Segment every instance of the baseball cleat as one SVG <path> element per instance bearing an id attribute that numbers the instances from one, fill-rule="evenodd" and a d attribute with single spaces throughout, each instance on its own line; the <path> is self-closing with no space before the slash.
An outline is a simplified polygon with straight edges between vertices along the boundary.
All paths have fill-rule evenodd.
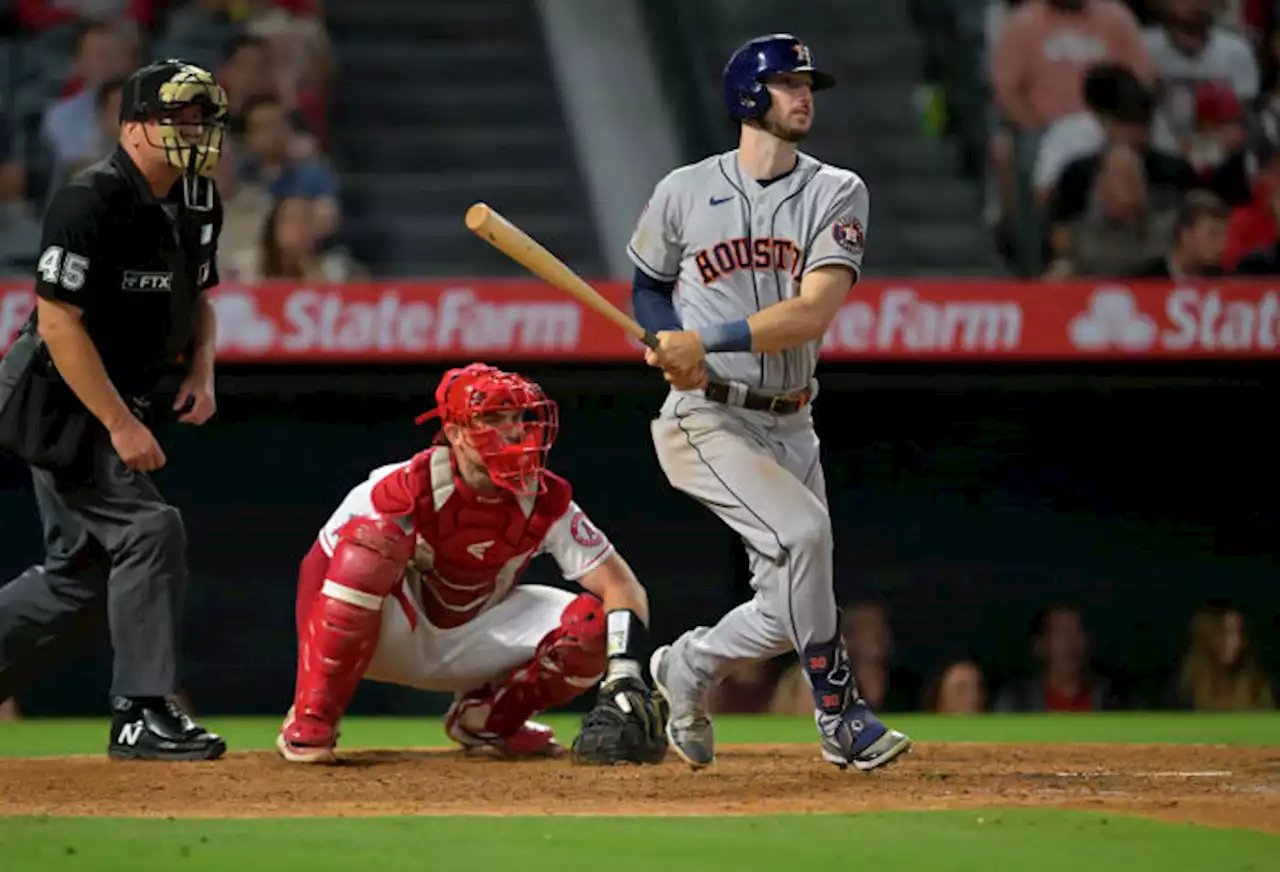
<path id="1" fill-rule="evenodd" d="M 824 759 L 842 769 L 851 765 L 860 770 L 867 771 L 884 766 L 911 749 L 912 741 L 907 735 L 884 725 L 864 703 L 856 703 L 841 714 L 829 714 L 819 710 L 815 712 L 815 722 L 821 737 L 821 748 Z"/>
<path id="2" fill-rule="evenodd" d="M 706 710 L 703 695 L 695 691 L 682 692 L 677 671 L 673 667 L 670 645 L 658 647 L 650 659 L 650 671 L 655 687 L 671 709 L 666 731 L 669 745 L 682 760 L 695 769 L 707 767 L 714 762 L 714 735 L 712 722 Z"/>
<path id="3" fill-rule="evenodd" d="M 166 698 L 133 698 L 117 697 L 112 700 L 113 716 L 108 751 L 109 758 L 119 760 L 150 760 L 171 762 L 216 760 L 226 752 L 226 743 L 221 737 L 202 728 L 176 703 Z"/>
<path id="4" fill-rule="evenodd" d="M 478 749 L 493 748 L 503 757 L 512 758 L 560 757 L 567 753 L 565 748 L 556 740 L 551 727 L 534 721 L 527 721 L 513 734 L 501 737 L 491 734 L 473 732 L 465 728 L 461 722 L 464 706 L 455 702 L 445 716 L 445 730 L 448 736 L 460 745 L 467 752 Z"/>
<path id="5" fill-rule="evenodd" d="M 291 706 L 276 739 L 276 748 L 281 757 L 290 763 L 309 764 L 334 764 L 337 760 L 335 752 L 337 733 L 335 729 L 313 718 L 295 719 L 295 708 Z"/>

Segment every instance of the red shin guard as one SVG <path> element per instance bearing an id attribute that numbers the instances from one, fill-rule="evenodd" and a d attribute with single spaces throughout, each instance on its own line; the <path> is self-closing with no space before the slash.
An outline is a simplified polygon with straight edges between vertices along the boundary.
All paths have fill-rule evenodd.
<path id="1" fill-rule="evenodd" d="M 382 519 L 357 518 L 339 532 L 340 539 L 327 568 L 323 584 L 308 608 L 304 632 L 299 641 L 299 658 L 293 718 L 286 739 L 303 744 L 333 743 L 333 732 L 375 654 L 380 633 L 382 602 L 400 580 L 413 548 L 413 539 L 393 522 Z"/>
<path id="2" fill-rule="evenodd" d="M 458 721 L 460 727 L 473 735 L 503 738 L 514 735 L 531 716 L 570 701 L 595 686 L 604 674 L 606 667 L 606 625 L 603 605 L 599 599 L 589 594 L 582 594 L 569 604 L 562 615 L 560 625 L 541 640 L 532 658 L 501 679 L 468 695 Z"/>

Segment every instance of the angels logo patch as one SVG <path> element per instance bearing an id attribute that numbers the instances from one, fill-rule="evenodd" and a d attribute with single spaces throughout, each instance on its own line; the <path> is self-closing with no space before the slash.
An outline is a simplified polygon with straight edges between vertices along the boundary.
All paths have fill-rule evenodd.
<path id="1" fill-rule="evenodd" d="M 837 244 L 847 251 L 853 254 L 859 254 L 863 253 L 864 233 L 862 225 L 856 217 L 848 216 L 842 216 L 833 224 L 832 233 Z"/>
<path id="2" fill-rule="evenodd" d="M 570 531 L 573 538 L 578 544 L 587 547 L 595 547 L 603 544 L 604 540 L 603 534 L 590 523 L 583 512 L 577 512 L 570 521 Z"/>

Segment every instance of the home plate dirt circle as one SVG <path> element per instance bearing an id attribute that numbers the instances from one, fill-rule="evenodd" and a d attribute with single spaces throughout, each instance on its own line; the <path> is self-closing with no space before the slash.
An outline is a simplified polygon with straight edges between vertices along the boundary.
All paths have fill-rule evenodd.
<path id="1" fill-rule="evenodd" d="M 1012 745 L 923 743 L 888 768 L 872 773 L 838 770 L 819 759 L 815 748 L 797 745 L 724 747 L 712 768 L 695 772 L 672 756 L 662 766 L 579 767 L 565 760 L 506 761 L 451 751 L 347 751 L 338 766 L 290 766 L 269 752 L 239 752 L 213 763 L 164 764 L 108 761 L 105 756 L 0 760 L 0 815 L 80 815 L 202 817 L 337 816 L 479 814 L 708 815 L 958 809 L 1029 806 L 1071 808 L 1280 832 L 1280 749 L 1209 746 L 1059 744 Z"/>

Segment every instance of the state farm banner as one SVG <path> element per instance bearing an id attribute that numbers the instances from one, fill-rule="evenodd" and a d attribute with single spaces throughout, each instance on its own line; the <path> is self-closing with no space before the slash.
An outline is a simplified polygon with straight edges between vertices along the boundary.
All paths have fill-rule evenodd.
<path id="1" fill-rule="evenodd" d="M 825 360 L 888 359 L 1082 359 L 1213 358 L 1276 356 L 1280 328 L 1280 283 L 1228 280 L 1200 283 L 1085 281 L 1053 283 L 988 280 L 868 280 L 859 284 L 837 315 L 823 342 Z M 219 360 L 231 362 L 384 362 L 497 360 L 639 361 L 640 349 L 606 320 L 559 291 L 536 280 L 480 281 L 391 281 L 329 285 L 302 285 L 278 282 L 249 286 L 225 285 L 211 292 L 218 318 Z M 0 284 L 0 348 L 7 349 L 35 302 L 28 283 Z M 613 282 L 595 286 L 611 301 L 629 312 L 629 285 Z"/>

